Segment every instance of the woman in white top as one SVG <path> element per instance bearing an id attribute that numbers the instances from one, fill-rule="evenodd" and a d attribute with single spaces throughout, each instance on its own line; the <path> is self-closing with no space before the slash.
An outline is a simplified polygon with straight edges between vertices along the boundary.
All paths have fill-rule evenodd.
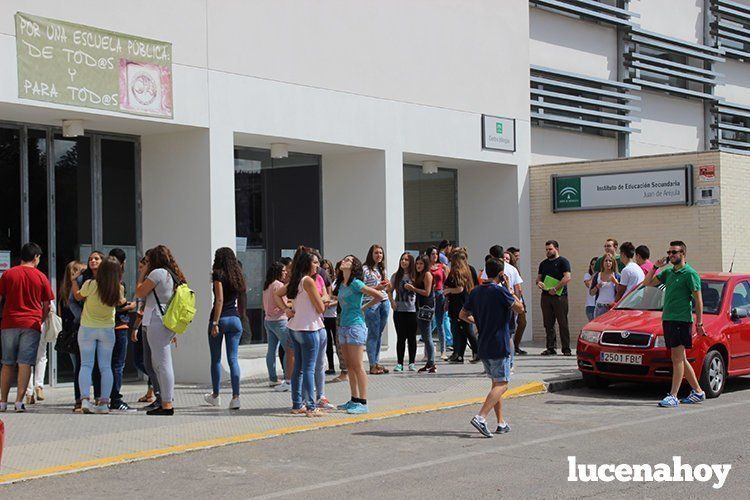
<path id="1" fill-rule="evenodd" d="M 590 293 L 593 279 L 595 273 L 594 268 L 596 262 L 599 258 L 595 257 L 591 259 L 589 267 L 587 271 L 584 275 L 583 282 L 588 292 L 586 295 L 586 302 L 585 311 L 587 318 L 589 321 L 593 320 L 595 311 L 596 300 L 595 296 Z"/>
<path id="2" fill-rule="evenodd" d="M 602 264 L 601 271 L 597 273 L 592 281 L 590 292 L 596 299 L 594 317 L 597 317 L 607 312 L 615 302 L 616 288 L 619 283 L 619 275 L 617 272 L 617 263 L 614 257 L 609 254 L 605 254 L 602 259 Z"/>
<path id="3" fill-rule="evenodd" d="M 293 307 L 287 309 L 289 331 L 294 349 L 295 358 L 291 392 L 293 414 L 305 414 L 309 417 L 321 416 L 322 412 L 316 406 L 315 368 L 320 347 L 321 349 L 320 337 L 325 338 L 325 332 L 322 316 L 325 310 L 325 298 L 318 290 L 315 280 L 320 263 L 318 257 L 308 252 L 300 254 L 294 264 L 289 284 L 277 290 L 277 297 L 281 298 L 285 296 L 293 302 Z"/>
<path id="4" fill-rule="evenodd" d="M 175 278 L 181 282 L 186 282 L 185 277 L 169 249 L 165 245 L 160 245 L 147 252 L 147 265 L 139 277 L 135 296 L 146 300 L 143 321 L 148 330 L 148 343 L 151 353 L 151 359 L 153 368 L 159 383 L 161 406 L 152 410 L 147 411 L 147 415 L 162 415 L 169 416 L 173 415 L 174 375 L 172 360 L 171 345 L 175 340 L 175 333 L 164 326 L 162 318 L 173 295 L 176 285 Z"/>

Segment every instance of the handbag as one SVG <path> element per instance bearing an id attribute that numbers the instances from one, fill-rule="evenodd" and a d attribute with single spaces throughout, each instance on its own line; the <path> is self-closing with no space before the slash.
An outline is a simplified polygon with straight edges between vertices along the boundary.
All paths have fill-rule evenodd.
<path id="1" fill-rule="evenodd" d="M 417 319 L 419 320 L 431 322 L 435 312 L 435 308 L 425 305 L 420 307 L 417 313 Z"/>
<path id="2" fill-rule="evenodd" d="M 44 341 L 48 343 L 55 342 L 59 334 L 62 330 L 62 319 L 56 314 L 54 312 L 50 312 L 47 319 L 44 324 Z"/>
<path id="3" fill-rule="evenodd" d="M 79 348 L 77 340 L 77 333 L 75 329 L 65 328 L 60 331 L 57 337 L 54 348 L 58 352 L 70 354 L 79 354 Z"/>

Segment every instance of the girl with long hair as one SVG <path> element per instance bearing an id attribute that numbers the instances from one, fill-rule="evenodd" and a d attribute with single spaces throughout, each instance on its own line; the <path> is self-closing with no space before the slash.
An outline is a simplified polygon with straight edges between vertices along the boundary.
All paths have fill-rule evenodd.
<path id="1" fill-rule="evenodd" d="M 75 378 L 74 387 L 75 401 L 74 412 L 81 412 L 81 401 L 79 384 L 77 382 L 80 369 L 80 354 L 76 338 L 79 325 L 79 319 L 76 319 L 70 305 L 71 298 L 72 282 L 74 275 L 81 274 L 87 265 L 77 260 L 72 260 L 66 265 L 63 278 L 60 284 L 57 297 L 57 307 L 58 313 L 62 321 L 63 331 L 71 333 L 76 341 L 68 347 L 74 350 L 68 353 L 74 368 Z"/>
<path id="2" fill-rule="evenodd" d="M 446 266 L 439 261 L 439 251 L 436 247 L 432 246 L 427 249 L 426 254 L 429 260 L 429 271 L 432 275 L 433 279 L 434 299 L 435 303 L 434 310 L 434 315 L 436 322 L 436 329 L 438 336 L 438 342 L 440 350 L 440 356 L 444 361 L 448 359 L 446 352 L 446 335 L 443 324 L 445 313 L 445 307 L 444 286 L 447 275 Z"/>
<path id="3" fill-rule="evenodd" d="M 617 271 L 618 267 L 614 256 L 610 254 L 606 254 L 602 257 L 601 264 L 601 271 L 596 274 L 593 278 L 589 294 L 595 296 L 596 302 L 594 316 L 595 318 L 607 312 L 615 302 L 616 290 L 620 277 Z"/>
<path id="4" fill-rule="evenodd" d="M 415 266 L 415 276 L 414 283 L 404 285 L 405 290 L 416 293 L 417 326 L 425 345 L 426 357 L 427 358 L 425 366 L 419 369 L 418 372 L 436 373 L 435 356 L 434 344 L 432 339 L 431 328 L 432 317 L 435 313 L 436 304 L 435 295 L 433 288 L 433 275 L 430 271 L 430 256 L 423 255 L 416 259 Z"/>
<path id="5" fill-rule="evenodd" d="M 108 258 L 99 264 L 95 279 L 86 280 L 80 289 L 77 280 L 78 272 L 71 279 L 71 291 L 76 300 L 85 300 L 78 335 L 78 341 L 81 359 L 81 366 L 78 379 L 82 408 L 85 413 L 95 413 L 100 414 L 109 413 L 109 398 L 113 382 L 111 363 L 115 339 L 115 308 L 125 303 L 124 290 L 121 284 L 122 268 L 117 258 Z M 92 404 L 89 399 L 94 362 L 97 357 L 101 381 L 101 396 L 97 405 Z"/>
<path id="6" fill-rule="evenodd" d="M 147 411 L 158 408 L 161 406 L 158 382 L 151 360 L 151 352 L 148 344 L 147 331 L 146 327 L 142 323 L 144 312 L 145 300 L 141 298 L 136 298 L 136 314 L 135 321 L 131 330 L 131 341 L 134 346 L 134 363 L 138 370 L 147 376 L 147 391 L 145 395 L 138 399 L 138 402 L 149 403 L 145 408 Z M 137 269 L 137 275 L 139 276 L 145 272 L 148 266 L 148 262 L 147 257 L 150 250 L 139 261 Z"/>
<path id="7" fill-rule="evenodd" d="M 240 369 L 238 361 L 238 352 L 240 340 L 243 332 L 242 321 L 246 313 L 245 301 L 246 287 L 244 274 L 233 250 L 228 247 L 222 247 L 216 250 L 212 267 L 212 279 L 214 298 L 208 337 L 211 361 L 212 393 L 204 395 L 204 400 L 212 406 L 220 406 L 220 400 L 222 337 L 224 339 L 232 389 L 232 398 L 229 404 L 229 410 L 235 410 L 240 409 Z"/>
<path id="8" fill-rule="evenodd" d="M 349 381 L 351 393 L 351 400 L 337 407 L 351 414 L 360 414 L 368 412 L 367 399 L 367 375 L 362 364 L 363 358 L 363 352 L 368 341 L 368 331 L 365 319 L 366 311 L 376 305 L 383 300 L 382 292 L 372 287 L 365 285 L 363 267 L 358 258 L 352 255 L 347 255 L 341 262 L 336 280 L 337 286 L 335 291 L 341 310 L 339 327 L 337 332 L 347 368 L 349 372 Z M 368 295 L 372 299 L 364 305 L 362 304 L 364 295 Z"/>
<path id="9" fill-rule="evenodd" d="M 393 372 L 403 372 L 405 348 L 407 343 L 409 351 L 408 366 L 409 371 L 416 371 L 415 361 L 417 346 L 416 334 L 417 330 L 416 295 L 413 291 L 406 290 L 405 286 L 414 282 L 415 278 L 415 259 L 410 253 L 406 252 L 400 256 L 398 269 L 391 278 L 389 290 L 389 297 L 393 311 L 393 319 L 397 337 L 397 363 Z"/>
<path id="10" fill-rule="evenodd" d="M 463 363 L 467 342 L 471 344 L 472 352 L 477 353 L 477 345 L 471 329 L 471 324 L 460 319 L 459 314 L 471 291 L 477 284 L 477 278 L 468 264 L 467 255 L 461 251 L 455 251 L 452 256 L 450 271 L 445 283 L 444 293 L 448 302 L 448 314 L 454 341 L 454 354 L 450 361 L 454 363 Z"/>
<path id="11" fill-rule="evenodd" d="M 590 262 L 587 272 L 584 274 L 583 281 L 587 290 L 585 310 L 586 316 L 589 322 L 595 318 L 595 312 L 596 300 L 595 296 L 590 293 L 593 278 L 595 274 L 594 267 L 599 257 L 593 257 Z"/>
<path id="12" fill-rule="evenodd" d="M 317 417 L 323 414 L 316 406 L 315 368 L 320 347 L 320 332 L 325 336 L 322 314 L 325 310 L 324 298 L 317 287 L 315 279 L 319 265 L 319 258 L 310 252 L 300 252 L 294 262 L 289 284 L 278 289 L 276 293 L 277 297 L 286 297 L 293 301 L 293 307 L 286 310 L 290 318 L 288 325 L 294 351 L 295 359 L 292 380 L 292 414 L 305 414 L 309 417 Z"/>
<path id="13" fill-rule="evenodd" d="M 279 385 L 276 368 L 276 358 L 279 348 L 284 349 L 288 354 L 292 351 L 288 328 L 288 318 L 286 312 L 288 304 L 282 300 L 282 307 L 276 302 L 276 292 L 288 282 L 287 268 L 282 262 L 278 261 L 271 264 L 267 270 L 262 296 L 262 301 L 264 312 L 264 325 L 268 340 L 267 345 L 266 361 L 269 378 L 270 386 L 275 387 L 278 392 L 289 390 L 291 386 L 290 379 L 293 368 L 293 356 L 287 355 L 282 363 L 283 375 L 283 381 Z"/>
<path id="14" fill-rule="evenodd" d="M 136 292 L 136 297 L 146 299 L 143 321 L 147 328 L 147 340 L 151 355 L 152 366 L 158 380 L 160 395 L 160 406 L 147 411 L 147 415 L 163 416 L 170 416 L 174 414 L 173 402 L 174 390 L 174 374 L 172 360 L 171 345 L 175 338 L 175 333 L 164 326 L 162 317 L 166 312 L 166 307 L 173 295 L 177 285 L 187 282 L 173 255 L 169 248 L 163 245 L 158 245 L 150 250 L 147 254 L 147 265 L 139 277 Z"/>
<path id="15" fill-rule="evenodd" d="M 375 375 L 389 373 L 388 369 L 379 364 L 379 359 L 382 342 L 382 334 L 387 324 L 390 307 L 389 301 L 383 300 L 368 308 L 365 314 L 365 319 L 368 333 L 366 349 L 370 367 L 369 373 Z M 382 246 L 375 244 L 369 248 L 363 267 L 364 284 L 367 286 L 382 293 L 384 299 L 388 298 L 386 294 L 389 284 L 385 267 L 385 254 Z"/>

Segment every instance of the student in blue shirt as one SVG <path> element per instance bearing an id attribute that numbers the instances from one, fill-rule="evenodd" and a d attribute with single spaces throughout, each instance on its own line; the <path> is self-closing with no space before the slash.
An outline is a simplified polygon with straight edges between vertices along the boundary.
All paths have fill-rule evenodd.
<path id="1" fill-rule="evenodd" d="M 510 380 L 512 344 L 510 334 L 510 322 L 512 318 L 512 312 L 519 313 L 523 311 L 523 305 L 507 285 L 507 279 L 504 273 L 504 261 L 493 258 L 486 261 L 485 268 L 488 280 L 472 290 L 459 315 L 460 320 L 475 324 L 478 330 L 478 355 L 484 365 L 486 374 L 492 381 L 492 386 L 478 414 L 471 420 L 471 424 L 485 437 L 494 437 L 487 426 L 486 418 L 490 411 L 494 408 L 498 423 L 495 434 L 510 432 L 510 427 L 505 421 L 502 414 L 502 396 L 506 391 Z"/>

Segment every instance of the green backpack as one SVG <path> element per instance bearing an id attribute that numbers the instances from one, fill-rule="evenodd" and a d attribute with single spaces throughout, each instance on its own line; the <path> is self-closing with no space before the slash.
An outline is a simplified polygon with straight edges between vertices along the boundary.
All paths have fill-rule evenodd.
<path id="1" fill-rule="evenodd" d="M 169 273 L 173 280 L 175 286 L 172 298 L 170 299 L 165 312 L 154 288 L 153 293 L 162 316 L 162 320 L 165 327 L 178 334 L 183 334 L 193 320 L 196 314 L 196 302 L 195 293 L 185 282 L 181 282 L 171 270 L 165 269 Z"/>

